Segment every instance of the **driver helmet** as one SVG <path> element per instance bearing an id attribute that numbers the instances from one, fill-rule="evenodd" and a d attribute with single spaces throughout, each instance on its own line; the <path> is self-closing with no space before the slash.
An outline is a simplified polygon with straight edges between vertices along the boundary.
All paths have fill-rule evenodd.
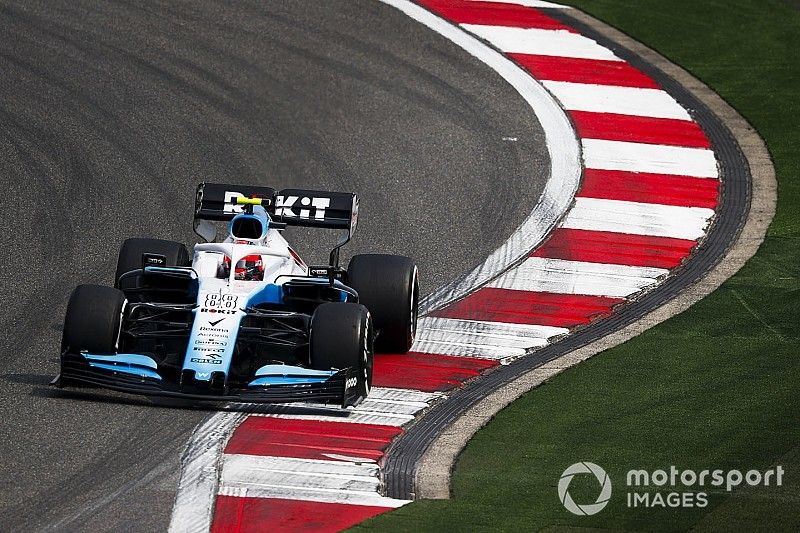
<path id="1" fill-rule="evenodd" d="M 248 255 L 238 260 L 235 267 L 234 279 L 238 281 L 263 281 L 265 270 L 262 257 L 259 255 Z M 230 273 L 231 258 L 226 255 L 224 259 L 224 270 Z"/>

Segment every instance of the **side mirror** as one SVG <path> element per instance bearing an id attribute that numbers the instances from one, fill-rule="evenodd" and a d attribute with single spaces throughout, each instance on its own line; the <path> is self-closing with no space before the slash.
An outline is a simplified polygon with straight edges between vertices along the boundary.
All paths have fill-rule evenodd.
<path id="1" fill-rule="evenodd" d="M 217 230 L 216 226 L 212 222 L 208 220 L 198 219 L 194 219 L 194 229 L 195 233 L 199 236 L 206 242 L 212 242 L 216 239 Z"/>

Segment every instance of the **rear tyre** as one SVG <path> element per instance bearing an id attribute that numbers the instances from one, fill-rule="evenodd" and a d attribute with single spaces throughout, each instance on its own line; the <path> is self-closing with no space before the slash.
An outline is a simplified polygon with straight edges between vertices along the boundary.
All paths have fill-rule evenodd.
<path id="1" fill-rule="evenodd" d="M 365 398 L 371 389 L 374 357 L 372 324 L 369 311 L 363 305 L 348 303 L 323 303 L 317 307 L 312 316 L 310 330 L 310 363 L 312 368 L 320 370 L 341 369 L 352 367 L 358 368 L 358 389 Z"/>
<path id="2" fill-rule="evenodd" d="M 166 240 L 142 238 L 129 238 L 123 242 L 119 253 L 115 276 L 115 287 L 124 289 L 126 284 L 124 279 L 121 287 L 120 277 L 130 271 L 142 268 L 142 254 L 147 253 L 162 255 L 166 258 L 166 266 L 190 266 L 191 262 L 187 248 L 181 243 Z"/>
<path id="3" fill-rule="evenodd" d="M 372 315 L 374 326 L 378 333 L 376 340 L 376 351 L 384 353 L 405 353 L 409 351 L 415 338 L 418 312 L 418 303 L 419 287 L 417 267 L 411 258 L 401 256 L 377 254 L 354 255 L 348 266 L 348 284 L 359 293 L 359 302 L 367 307 Z"/>
<path id="4" fill-rule="evenodd" d="M 121 321 L 126 302 L 125 295 L 119 289 L 96 285 L 80 285 L 73 292 L 68 303 L 62 338 L 62 353 L 67 349 L 72 353 L 83 351 L 95 354 L 113 354 L 117 352 L 119 342 Z"/>

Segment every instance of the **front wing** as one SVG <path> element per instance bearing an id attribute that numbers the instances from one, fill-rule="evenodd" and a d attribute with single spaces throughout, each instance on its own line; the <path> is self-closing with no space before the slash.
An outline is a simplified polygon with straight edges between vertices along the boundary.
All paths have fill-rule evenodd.
<path id="1" fill-rule="evenodd" d="M 82 386 L 99 387 L 120 392 L 150 396 L 167 397 L 216 402 L 269 403 L 307 402 L 338 403 L 343 407 L 358 405 L 364 398 L 358 383 L 358 371 L 355 367 L 339 370 L 324 381 L 313 383 L 284 383 L 234 388 L 230 387 L 223 391 L 211 389 L 200 391 L 195 387 L 183 387 L 178 383 L 168 381 L 162 378 L 153 369 L 136 376 L 127 370 L 115 369 L 110 365 L 90 365 L 80 354 L 62 354 L 61 372 L 52 383 L 57 386 Z"/>

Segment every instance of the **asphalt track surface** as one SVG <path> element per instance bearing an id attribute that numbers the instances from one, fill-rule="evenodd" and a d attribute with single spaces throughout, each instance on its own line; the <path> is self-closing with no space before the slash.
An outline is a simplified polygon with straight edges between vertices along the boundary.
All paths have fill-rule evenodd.
<path id="1" fill-rule="evenodd" d="M 0 405 L 0 528 L 4 530 L 150 531 L 167 529 L 177 481 L 179 455 L 192 430 L 211 411 L 116 395 L 60 393 L 47 385 L 57 371 L 61 324 L 69 292 L 79 283 L 111 283 L 119 243 L 128 236 L 152 236 L 194 243 L 191 224 L 193 190 L 199 180 L 354 191 L 361 196 L 360 228 L 347 253 L 387 251 L 411 255 L 418 261 L 425 293 L 477 264 L 525 218 L 540 194 L 549 167 L 540 126 L 521 98 L 493 72 L 454 45 L 387 6 L 375 2 L 342 0 L 335 2 L 256 2 L 224 7 L 207 2 L 161 3 L 24 2 L 0 7 L 0 73 L 0 206 L 5 230 L 0 238 L 5 260 L 2 270 Z M 325 260 L 328 238 L 293 240 L 305 258 Z"/>

